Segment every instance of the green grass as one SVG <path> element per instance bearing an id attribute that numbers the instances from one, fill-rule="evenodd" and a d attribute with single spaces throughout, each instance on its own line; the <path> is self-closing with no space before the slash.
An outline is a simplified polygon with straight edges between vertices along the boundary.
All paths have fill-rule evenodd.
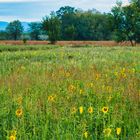
<path id="1" fill-rule="evenodd" d="M 13 46 L 9 45 L 0 45 L 0 52 L 3 52 L 7 51 L 11 52 L 20 51 L 25 51 L 30 50 L 28 51 L 42 50 L 54 49 L 60 47 L 58 46 L 57 46 L 53 45 L 55 46 L 47 45 L 17 45 Z"/>
<path id="2" fill-rule="evenodd" d="M 91 140 L 140 140 L 140 68 L 140 47 L 88 47 L 71 47 L 49 46 L 41 46 L 0 46 L 0 140 L 12 139 L 11 135 L 18 140 L 82 140 L 86 139 Z M 118 136 L 115 128 L 121 128 L 121 132 Z M 108 109 L 107 114 L 102 111 L 103 107 L 107 107 Z M 22 113 L 17 116 L 16 111 L 21 108 Z M 83 108 L 83 112 L 80 113 L 79 108 Z M 87 110 L 91 108 L 91 113 Z"/>

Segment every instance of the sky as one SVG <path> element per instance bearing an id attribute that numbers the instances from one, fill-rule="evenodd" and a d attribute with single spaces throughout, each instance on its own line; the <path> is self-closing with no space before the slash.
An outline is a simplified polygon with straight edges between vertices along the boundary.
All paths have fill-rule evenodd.
<path id="1" fill-rule="evenodd" d="M 0 0 L 0 21 L 7 21 L 7 22 L 15 20 L 19 20 L 28 22 L 39 21 L 45 16 L 50 14 L 51 11 L 55 11 L 59 9 L 60 7 L 65 6 L 70 6 L 78 8 L 85 10 L 92 9 L 94 8 L 100 11 L 101 12 L 109 12 L 116 2 L 116 0 Z M 122 0 L 123 4 L 128 4 L 128 0 Z"/>

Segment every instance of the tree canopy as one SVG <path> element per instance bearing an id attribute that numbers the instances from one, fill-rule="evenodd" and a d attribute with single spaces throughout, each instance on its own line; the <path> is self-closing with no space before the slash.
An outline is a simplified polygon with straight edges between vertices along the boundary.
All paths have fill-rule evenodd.
<path id="1" fill-rule="evenodd" d="M 6 29 L 8 39 L 15 40 L 21 39 L 20 38 L 23 32 L 23 27 L 20 21 L 19 20 L 15 20 L 15 21 L 9 23 Z"/>
<path id="2" fill-rule="evenodd" d="M 44 18 L 43 17 L 42 25 L 43 29 L 47 32 L 49 39 L 53 45 L 57 40 L 61 39 L 60 38 L 60 34 L 61 32 L 60 31 L 60 27 L 61 23 L 59 18 L 56 16 L 54 12 L 52 12 L 50 16 L 51 17 L 47 16 Z"/>
<path id="3" fill-rule="evenodd" d="M 112 19 L 113 23 L 112 25 L 114 28 L 115 40 L 119 42 L 124 41 L 130 41 L 133 46 L 134 44 L 134 42 L 139 42 L 140 40 L 140 8 L 139 1 L 135 0 L 133 0 L 130 5 L 124 6 L 123 6 L 121 2 L 118 2 L 116 6 L 112 8 Z"/>
<path id="4" fill-rule="evenodd" d="M 41 27 L 42 27 L 41 23 L 35 22 L 33 22 L 29 24 L 29 32 L 31 40 L 39 40 L 40 39 L 39 36 L 41 33 Z"/>

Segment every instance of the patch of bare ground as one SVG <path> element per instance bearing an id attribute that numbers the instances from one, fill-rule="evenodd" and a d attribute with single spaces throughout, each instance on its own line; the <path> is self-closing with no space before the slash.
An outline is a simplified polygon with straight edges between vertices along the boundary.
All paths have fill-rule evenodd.
<path id="1" fill-rule="evenodd" d="M 76 46 L 74 45 L 78 46 L 85 45 L 102 46 L 111 46 L 109 47 L 114 46 L 131 46 L 131 43 L 127 41 L 126 42 L 118 43 L 114 41 L 59 41 L 55 44 L 58 45 L 63 46 L 68 45 L 72 45 Z M 0 41 L 0 44 L 3 45 L 23 45 L 23 41 L 11 41 L 7 40 L 5 41 Z M 49 41 L 27 41 L 27 45 L 48 45 L 50 44 Z M 137 44 L 137 46 L 140 46 L 140 44 Z"/>

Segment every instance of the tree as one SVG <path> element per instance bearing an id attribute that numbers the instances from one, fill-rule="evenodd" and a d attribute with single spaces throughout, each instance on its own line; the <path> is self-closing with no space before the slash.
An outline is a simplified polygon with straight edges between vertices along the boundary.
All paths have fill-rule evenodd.
<path id="1" fill-rule="evenodd" d="M 66 7 L 61 7 L 56 13 L 58 17 L 61 21 L 61 40 L 109 40 L 111 37 L 112 32 L 109 27 L 108 14 L 102 14 L 98 11 L 96 9 L 92 9 L 87 11 L 78 10 L 73 7 L 65 6 Z"/>
<path id="2" fill-rule="evenodd" d="M 140 29 L 140 10 L 139 5 L 137 0 L 134 1 L 133 0 L 131 4 L 126 6 L 122 6 L 122 3 L 118 2 L 116 6 L 112 9 L 112 18 L 113 24 L 112 24 L 114 28 L 115 38 L 115 40 L 119 42 L 126 41 L 130 41 L 132 46 L 134 46 L 134 42 L 138 42 L 139 41 Z"/>
<path id="3" fill-rule="evenodd" d="M 75 29 L 74 25 L 70 25 L 68 26 L 64 29 L 64 33 L 63 36 L 65 37 L 62 37 L 66 40 L 74 40 L 76 35 L 76 27 Z"/>
<path id="4" fill-rule="evenodd" d="M 4 31 L 0 31 L 0 40 L 6 40 L 7 38 L 7 33 Z"/>
<path id="5" fill-rule="evenodd" d="M 29 24 L 29 32 L 31 40 L 39 40 L 39 36 L 41 33 L 41 23 L 35 22 L 33 22 Z"/>
<path id="6" fill-rule="evenodd" d="M 60 39 L 60 35 L 61 31 L 60 33 L 61 26 L 61 22 L 60 19 L 56 16 L 54 12 L 52 12 L 49 18 L 47 15 L 43 20 L 42 25 L 43 29 L 46 31 L 50 41 L 51 41 L 52 44 L 56 43 L 56 41 Z"/>
<path id="7" fill-rule="evenodd" d="M 94 13 L 93 11 L 87 11 L 85 12 L 80 12 L 82 13 L 78 12 L 76 15 L 76 22 L 75 26 L 77 33 L 76 40 L 109 40 L 111 37 L 112 32 L 109 27 L 109 19 L 108 21 L 109 15 L 105 14 L 102 14 L 98 12 Z"/>
<path id="8" fill-rule="evenodd" d="M 135 19 L 134 23 L 135 22 L 134 30 L 135 34 L 135 41 L 139 43 L 140 43 L 140 0 L 132 0 L 131 3 L 134 13 L 135 17 L 134 15 Z"/>
<path id="9" fill-rule="evenodd" d="M 74 18 L 76 18 L 75 14 L 77 10 L 73 7 L 67 6 L 63 7 L 62 7 L 57 11 L 56 12 L 57 16 L 61 21 L 61 39 L 64 40 L 74 40 L 76 35 L 75 21 L 76 19 Z"/>
<path id="10" fill-rule="evenodd" d="M 61 19 L 64 15 L 69 14 L 73 14 L 77 11 L 74 7 L 66 6 L 65 7 L 61 7 L 57 12 L 56 10 L 57 17 L 59 17 Z"/>
<path id="11" fill-rule="evenodd" d="M 20 21 L 19 20 L 15 20 L 15 21 L 9 23 L 7 27 L 6 26 L 6 30 L 8 37 L 8 39 L 15 40 L 21 39 L 20 38 L 23 32 L 23 27 Z"/>

